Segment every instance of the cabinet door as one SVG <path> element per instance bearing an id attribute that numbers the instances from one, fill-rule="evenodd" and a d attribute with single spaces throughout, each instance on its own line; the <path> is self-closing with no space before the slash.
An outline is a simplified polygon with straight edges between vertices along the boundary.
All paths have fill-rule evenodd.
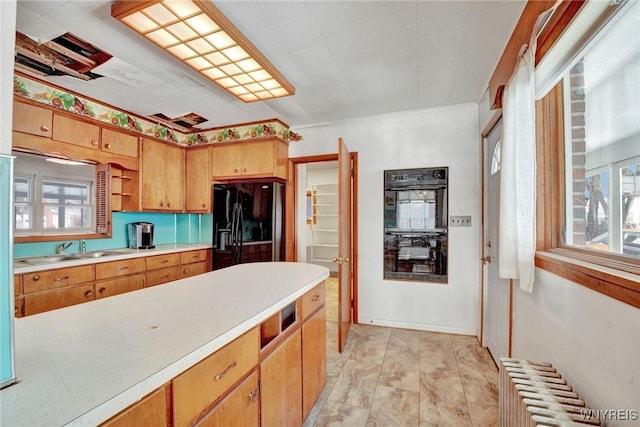
<path id="1" fill-rule="evenodd" d="M 144 272 L 124 277 L 103 281 L 96 282 L 96 299 L 100 299 L 119 294 L 129 292 L 144 288 L 145 276 Z"/>
<path id="2" fill-rule="evenodd" d="M 274 141 L 262 141 L 251 143 L 243 144 L 243 153 L 241 169 L 242 175 L 269 175 L 273 174 L 274 168 Z"/>
<path id="3" fill-rule="evenodd" d="M 48 109 L 20 102 L 13 102 L 13 130 L 16 131 L 46 137 L 51 137 L 52 121 L 52 111 Z"/>
<path id="4" fill-rule="evenodd" d="M 208 149 L 186 149 L 186 178 L 185 182 L 187 190 L 186 203 L 186 210 L 190 212 L 207 212 L 211 210 L 211 195 L 212 191 L 211 184 L 210 157 Z"/>
<path id="5" fill-rule="evenodd" d="M 126 409 L 101 425 L 101 427 L 124 427 L 147 426 L 165 426 L 169 425 L 167 398 L 167 390 L 163 387 L 145 397 L 139 402 Z"/>
<path id="6" fill-rule="evenodd" d="M 114 130 L 102 128 L 100 147 L 102 151 L 125 156 L 134 157 L 138 157 L 138 137 Z"/>
<path id="7" fill-rule="evenodd" d="M 37 293 L 24 295 L 24 315 L 27 316 L 47 311 L 94 300 L 94 286 L 93 283 L 90 284 Z"/>
<path id="8" fill-rule="evenodd" d="M 181 278 L 191 277 L 196 275 L 203 274 L 209 271 L 207 261 L 202 261 L 204 262 L 193 263 L 182 265 L 181 270 Z"/>
<path id="9" fill-rule="evenodd" d="M 241 170 L 243 159 L 243 144 L 237 143 L 229 144 L 211 147 L 210 151 L 211 157 L 211 174 L 213 178 L 218 177 L 224 177 L 237 176 L 241 174 Z"/>
<path id="10" fill-rule="evenodd" d="M 165 166 L 164 174 L 165 194 L 165 205 L 167 210 L 176 211 L 184 211 L 185 201 L 184 189 L 185 169 L 185 150 L 179 147 L 165 145 Z"/>
<path id="11" fill-rule="evenodd" d="M 99 149 L 100 128 L 98 126 L 65 116 L 53 114 L 53 126 L 52 139 L 58 141 L 93 149 Z"/>
<path id="12" fill-rule="evenodd" d="M 259 392 L 258 385 L 257 371 L 255 371 L 239 385 L 221 402 L 217 405 L 201 420 L 195 425 L 198 427 L 250 427 L 259 425 L 259 415 L 258 396 Z"/>
<path id="13" fill-rule="evenodd" d="M 302 397 L 303 411 L 302 415 L 303 419 L 307 417 L 325 385 L 326 381 L 326 321 L 325 308 L 323 307 L 305 322 L 302 326 L 302 379 L 303 393 Z"/>
<path id="14" fill-rule="evenodd" d="M 261 414 L 262 426 L 266 427 L 293 426 L 299 426 L 302 422 L 301 336 L 300 329 L 288 338 L 267 358 L 260 364 L 261 386 Z"/>
<path id="15" fill-rule="evenodd" d="M 164 144 L 146 139 L 142 139 L 142 159 L 141 163 L 142 167 L 142 210 L 165 210 L 165 189 L 164 185 L 166 172 Z"/>

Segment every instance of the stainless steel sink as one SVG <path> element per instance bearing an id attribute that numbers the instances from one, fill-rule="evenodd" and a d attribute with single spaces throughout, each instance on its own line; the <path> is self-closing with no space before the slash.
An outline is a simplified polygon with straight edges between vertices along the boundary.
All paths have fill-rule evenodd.
<path id="1" fill-rule="evenodd" d="M 36 265 L 47 264 L 71 260 L 85 259 L 98 258 L 106 256 L 110 256 L 124 254 L 125 252 L 114 250 L 97 250 L 99 251 L 94 251 L 82 253 L 75 253 L 52 255 L 36 257 L 31 257 L 16 259 L 17 263 Z"/>
<path id="2" fill-rule="evenodd" d="M 35 265 L 46 264 L 58 262 L 66 260 L 74 259 L 67 255 L 49 255 L 51 256 L 32 257 L 17 259 L 16 258 L 16 262 L 21 263 Z"/>

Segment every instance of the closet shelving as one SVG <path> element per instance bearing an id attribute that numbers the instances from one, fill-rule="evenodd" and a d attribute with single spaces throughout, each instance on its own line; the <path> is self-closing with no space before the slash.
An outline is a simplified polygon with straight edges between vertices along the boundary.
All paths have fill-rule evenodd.
<path id="1" fill-rule="evenodd" d="M 309 245 L 310 258 L 311 262 L 324 265 L 332 270 L 336 270 L 336 265 L 331 260 L 338 255 L 338 191 L 337 184 L 316 184 L 312 186 L 312 206 L 313 212 L 311 224 L 311 239 Z"/>

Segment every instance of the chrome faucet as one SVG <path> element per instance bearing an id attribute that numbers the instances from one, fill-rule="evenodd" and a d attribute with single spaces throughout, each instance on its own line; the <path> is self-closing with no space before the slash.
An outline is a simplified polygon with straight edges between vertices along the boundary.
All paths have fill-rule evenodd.
<path id="1" fill-rule="evenodd" d="M 72 245 L 75 242 L 71 241 L 66 243 L 61 243 L 57 245 L 55 250 L 56 254 L 61 254 Z"/>
<path id="2" fill-rule="evenodd" d="M 81 240 L 80 247 L 80 252 L 84 254 L 85 252 L 86 254 L 86 244 L 85 240 Z"/>

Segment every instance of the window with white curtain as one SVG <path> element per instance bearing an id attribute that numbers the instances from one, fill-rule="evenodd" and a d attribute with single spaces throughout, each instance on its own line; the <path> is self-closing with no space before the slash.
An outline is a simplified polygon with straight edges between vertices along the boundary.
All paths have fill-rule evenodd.
<path id="1" fill-rule="evenodd" d="M 566 198 L 565 243 L 572 246 L 616 253 L 640 258 L 640 21 L 640 2 L 634 2 L 616 16 L 607 27 L 597 33 L 590 44 L 584 48 L 565 72 L 563 77 L 565 146 L 565 192 Z"/>

